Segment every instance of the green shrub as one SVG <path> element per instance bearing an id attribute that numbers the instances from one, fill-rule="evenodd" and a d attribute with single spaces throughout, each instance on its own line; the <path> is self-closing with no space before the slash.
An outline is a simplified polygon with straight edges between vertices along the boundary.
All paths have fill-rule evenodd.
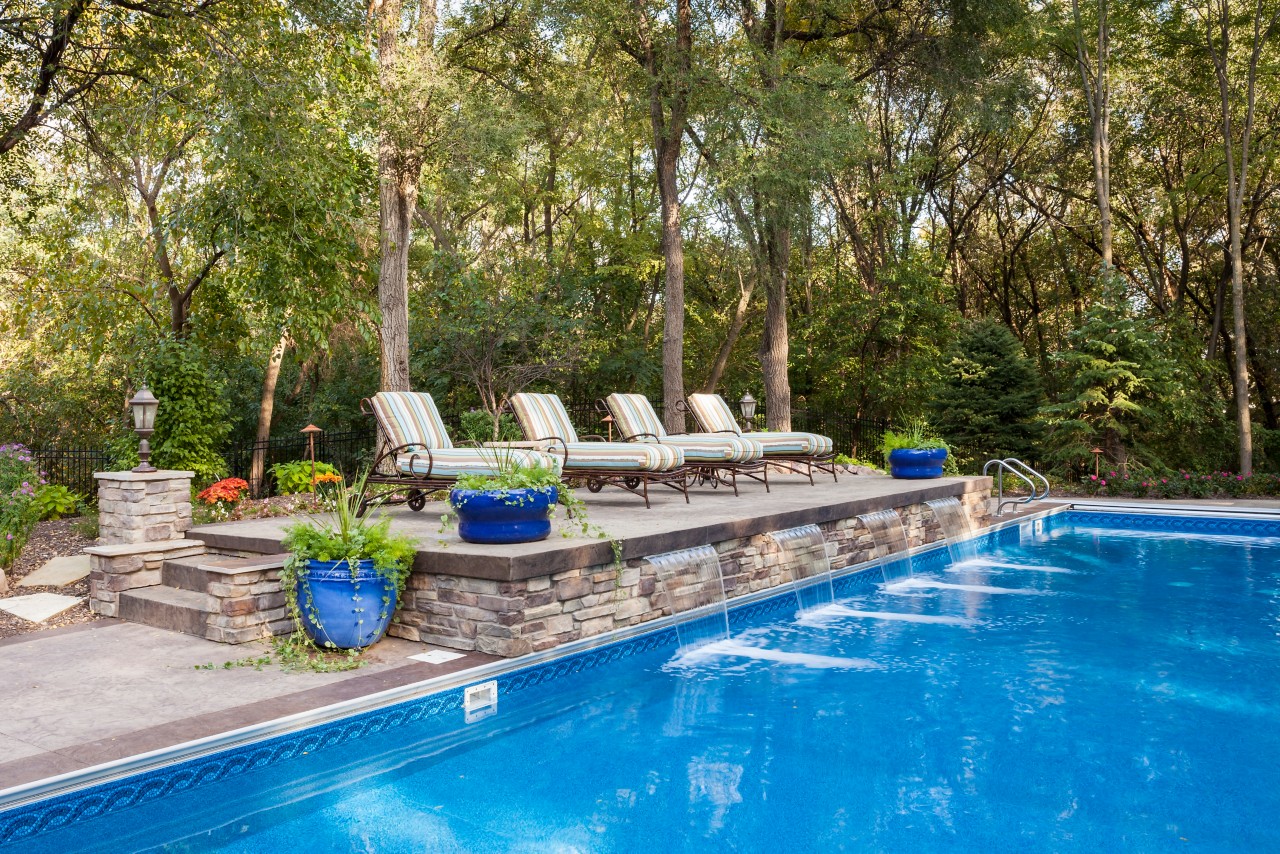
<path id="1" fill-rule="evenodd" d="M 312 491 L 313 468 L 310 460 L 300 460 L 274 464 L 271 468 L 271 472 L 276 481 L 278 493 L 285 495 L 298 494 Z M 334 478 L 341 479 L 340 473 L 330 464 L 322 462 L 315 462 L 314 474 L 318 482 L 333 482 Z"/>
<path id="2" fill-rule="evenodd" d="M 1037 418 L 1042 395 L 1040 379 L 1034 363 L 1026 354 L 1019 339 L 1003 324 L 988 319 L 970 324 L 960 335 L 943 370 L 943 382 L 930 405 L 931 422 L 952 445 L 980 450 L 985 457 L 1014 457 L 1034 461 L 1043 429 Z"/>
<path id="3" fill-rule="evenodd" d="M 194 471 L 197 483 L 208 483 L 218 480 L 226 471 L 227 466 L 219 452 L 228 434 L 227 410 L 213 372 L 198 348 L 186 341 L 166 341 L 158 347 L 149 367 L 148 380 L 152 391 L 160 402 L 156 417 L 155 433 L 151 440 L 153 464 L 159 468 Z"/>
<path id="4" fill-rule="evenodd" d="M 481 409 L 472 409 L 461 414 L 459 435 L 464 441 L 483 442 L 495 441 L 494 420 L 491 414 Z M 515 419 L 510 414 L 504 413 L 499 416 L 496 441 L 519 441 L 523 439 L 523 435 Z"/>
<path id="5" fill-rule="evenodd" d="M 35 503 L 36 491 L 45 484 L 29 450 L 23 444 L 0 445 L 0 569 L 11 566 L 28 540 L 32 531 L 39 520 L 39 511 Z"/>
<path id="6" fill-rule="evenodd" d="M 58 520 L 65 516 L 75 515 L 79 507 L 84 502 L 84 497 L 72 492 L 65 486 L 50 484 L 44 484 L 36 490 L 33 502 L 41 520 Z"/>

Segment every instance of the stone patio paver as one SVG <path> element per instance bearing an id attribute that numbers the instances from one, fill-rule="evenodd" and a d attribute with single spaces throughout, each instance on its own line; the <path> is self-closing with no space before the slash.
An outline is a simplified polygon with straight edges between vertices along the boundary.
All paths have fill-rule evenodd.
<path id="1" fill-rule="evenodd" d="M 40 623 L 80 603 L 84 598 L 44 592 L 0 599 L 0 609 L 31 622 Z"/>
<path id="2" fill-rule="evenodd" d="M 90 559 L 87 553 L 53 558 L 18 582 L 18 586 L 68 586 L 88 576 L 90 571 Z"/>

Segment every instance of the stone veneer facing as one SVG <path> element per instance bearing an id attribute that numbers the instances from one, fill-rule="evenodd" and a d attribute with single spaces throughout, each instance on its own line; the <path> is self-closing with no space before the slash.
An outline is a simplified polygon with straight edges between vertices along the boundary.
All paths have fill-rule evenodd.
<path id="1" fill-rule="evenodd" d="M 166 560 L 202 554 L 205 550 L 202 542 L 184 538 L 192 524 L 191 483 L 193 471 L 160 471 L 148 473 L 124 472 L 98 472 L 99 544 L 85 549 L 90 556 L 90 608 L 96 614 L 118 617 L 120 592 L 159 584 L 162 564 Z"/>
<path id="2" fill-rule="evenodd" d="M 646 558 L 628 559 L 622 567 L 604 564 L 519 581 L 503 582 L 422 572 L 412 574 L 390 633 L 395 636 L 463 650 L 474 650 L 506 657 L 514 657 L 616 629 L 631 626 L 670 614 L 669 606 L 652 564 Z M 715 543 L 728 599 L 791 582 L 794 568 L 766 532 L 754 536 Z M 870 533 L 855 517 L 821 524 L 834 570 L 873 559 L 875 546 Z M 937 542 L 942 536 L 932 511 L 924 503 L 895 508 L 904 522 L 910 547 Z M 976 529 L 990 523 L 987 488 L 966 493 L 959 498 Z"/>

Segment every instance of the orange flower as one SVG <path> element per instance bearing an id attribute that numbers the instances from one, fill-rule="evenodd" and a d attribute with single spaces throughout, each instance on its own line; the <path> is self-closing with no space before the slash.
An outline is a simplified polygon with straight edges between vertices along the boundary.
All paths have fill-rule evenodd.
<path id="1" fill-rule="evenodd" d="M 223 502 L 234 504 L 239 502 L 243 496 L 243 492 L 249 488 L 247 482 L 239 478 L 227 478 L 213 484 L 198 494 L 197 499 L 207 504 L 211 505 Z"/>

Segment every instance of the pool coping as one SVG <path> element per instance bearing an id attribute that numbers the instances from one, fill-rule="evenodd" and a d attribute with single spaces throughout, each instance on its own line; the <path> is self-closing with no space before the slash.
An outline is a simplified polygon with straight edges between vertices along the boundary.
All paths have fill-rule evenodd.
<path id="1" fill-rule="evenodd" d="M 447 698 L 457 707 L 461 694 L 451 694 L 458 689 L 507 676 L 522 670 L 532 671 L 528 685 L 542 681 L 534 675 L 559 659 L 583 658 L 604 647 L 619 646 L 651 634 L 654 645 L 662 645 L 662 635 L 673 636 L 672 628 L 680 621 L 696 615 L 695 611 L 597 635 L 541 652 L 477 666 L 216 734 L 0 790 L 0 816 L 49 799 L 68 797 L 96 786 L 107 785 L 220 753 L 244 749 L 266 740 L 300 734 L 304 730 L 337 724 L 360 715 L 432 697 Z M 1280 512 L 1250 508 L 1228 513 L 1221 507 L 1176 507 L 1139 503 L 1064 501 L 1053 506 L 996 521 L 966 539 L 996 537 L 1004 529 L 1034 525 L 1036 521 L 1071 511 L 1190 516 L 1280 521 Z M 870 579 L 878 567 L 909 557 L 946 553 L 949 542 L 943 540 L 832 571 L 832 581 L 865 574 Z M 764 603 L 793 595 L 793 585 L 786 584 L 737 597 L 729 603 L 729 614 L 768 610 Z"/>

